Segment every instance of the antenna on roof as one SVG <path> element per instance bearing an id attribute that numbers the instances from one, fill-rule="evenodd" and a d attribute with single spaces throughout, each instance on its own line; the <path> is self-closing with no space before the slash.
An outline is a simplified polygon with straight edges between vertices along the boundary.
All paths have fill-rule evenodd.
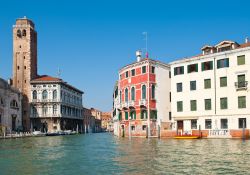
<path id="1" fill-rule="evenodd" d="M 58 68 L 57 72 L 57 76 L 59 79 L 61 75 L 61 71 L 59 67 Z"/>
<path id="2" fill-rule="evenodd" d="M 141 33 L 145 36 L 145 40 L 144 38 L 145 42 L 145 48 L 146 52 L 145 53 L 145 57 L 148 58 L 148 33 L 146 32 Z"/>

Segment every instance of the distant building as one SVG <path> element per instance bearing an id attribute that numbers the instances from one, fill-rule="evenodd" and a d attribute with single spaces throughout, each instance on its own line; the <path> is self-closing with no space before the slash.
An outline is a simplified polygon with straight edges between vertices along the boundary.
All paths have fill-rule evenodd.
<path id="1" fill-rule="evenodd" d="M 170 129 L 171 127 L 171 108 L 170 102 L 171 98 L 170 89 L 170 66 L 164 63 L 147 58 L 143 59 L 141 57 L 141 53 L 137 51 L 137 62 L 130 64 L 125 66 L 119 70 L 118 93 L 115 94 L 114 103 L 115 108 L 113 112 L 115 117 L 118 115 L 119 121 L 119 136 L 159 136 L 161 127 L 163 124 L 165 128 Z M 117 97 L 119 97 L 119 102 L 117 105 Z M 114 123 L 115 127 L 117 126 L 117 123 Z M 115 109 L 118 109 L 118 114 Z"/>
<path id="2" fill-rule="evenodd" d="M 113 110 L 112 115 L 113 125 L 113 129 L 114 135 L 119 136 L 121 135 L 119 135 L 120 133 L 120 125 L 119 114 L 120 100 L 119 102 L 120 98 L 119 97 L 118 80 L 115 84 L 113 92 Z"/>
<path id="3" fill-rule="evenodd" d="M 2 131 L 3 132 L 11 133 L 13 131 L 19 131 L 23 130 L 22 125 L 22 106 L 21 102 L 22 100 L 22 96 L 20 92 L 16 89 L 10 86 L 5 80 L 1 79 L 0 80 L 0 131 L 0 135 Z"/>
<path id="4" fill-rule="evenodd" d="M 65 82 L 61 79 L 45 75 L 35 79 L 31 80 L 31 96 L 32 100 L 31 111 L 31 125 L 34 130 L 49 131 L 49 132 L 62 130 L 66 130 L 83 131 L 82 103 L 82 96 L 83 92 L 79 90 Z"/>
<path id="5" fill-rule="evenodd" d="M 249 116 L 250 112 L 250 94 L 249 90 L 250 70 L 250 43 L 246 39 L 246 43 L 240 44 L 233 41 L 223 41 L 214 46 L 205 45 L 202 49 L 202 54 L 192 57 L 171 62 L 171 68 L 172 76 L 171 80 L 172 102 L 172 116 L 174 120 L 174 129 L 180 134 L 198 134 L 200 128 L 203 136 L 212 138 L 213 137 L 242 137 L 243 132 L 249 136 L 250 122 Z M 246 131 L 242 131 L 244 127 Z"/>
<path id="6" fill-rule="evenodd" d="M 89 109 L 91 110 L 91 114 L 95 119 L 95 127 L 94 132 L 101 132 L 101 120 L 102 112 L 101 111 L 94 108 Z"/>
<path id="7" fill-rule="evenodd" d="M 91 133 L 95 132 L 95 118 L 96 117 L 92 116 L 91 110 L 87 108 L 83 107 L 83 123 L 84 133 Z"/>
<path id="8" fill-rule="evenodd" d="M 111 112 L 102 112 L 101 119 L 102 131 L 113 131 L 113 121 L 111 116 Z"/>

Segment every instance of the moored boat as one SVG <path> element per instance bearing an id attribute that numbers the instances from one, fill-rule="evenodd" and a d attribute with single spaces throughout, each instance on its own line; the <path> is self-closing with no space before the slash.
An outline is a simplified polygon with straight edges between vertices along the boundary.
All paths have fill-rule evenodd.
<path id="1" fill-rule="evenodd" d="M 199 139 L 200 137 L 196 135 L 178 135 L 173 137 L 176 139 Z"/>

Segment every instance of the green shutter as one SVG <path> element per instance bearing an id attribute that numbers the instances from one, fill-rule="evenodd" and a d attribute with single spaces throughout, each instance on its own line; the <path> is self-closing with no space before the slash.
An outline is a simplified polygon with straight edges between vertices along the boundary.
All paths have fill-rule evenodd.
<path id="1" fill-rule="evenodd" d="M 119 120 L 122 120 L 122 113 L 120 111 L 119 116 Z"/>
<path id="2" fill-rule="evenodd" d="M 174 75 L 178 74 L 177 73 L 177 68 L 174 68 Z"/>
<path id="3" fill-rule="evenodd" d="M 213 70 L 213 61 L 210 61 L 209 65 L 210 63 L 210 67 L 211 69 L 209 70 Z"/>
<path id="4" fill-rule="evenodd" d="M 227 109 L 228 108 L 227 103 L 227 98 L 221 98 L 220 101 L 221 109 Z"/>
<path id="5" fill-rule="evenodd" d="M 246 97 L 244 96 L 239 96 L 238 99 L 238 108 L 246 108 Z"/>
<path id="6" fill-rule="evenodd" d="M 240 65 L 244 65 L 245 63 L 245 55 L 240 55 L 242 56 L 238 56 L 237 59 L 237 64 Z"/>
<path id="7" fill-rule="evenodd" d="M 211 99 L 205 99 L 205 110 L 211 110 Z"/>
<path id="8" fill-rule="evenodd" d="M 181 74 L 184 74 L 184 66 L 181 66 Z"/>
<path id="9" fill-rule="evenodd" d="M 198 72 L 198 64 L 195 64 L 195 71 Z"/>
<path id="10" fill-rule="evenodd" d="M 128 112 L 125 112 L 125 120 L 128 120 Z"/>
<path id="11" fill-rule="evenodd" d="M 227 85 L 227 77 L 221 77 L 220 80 L 220 87 L 226 87 Z"/>
<path id="12" fill-rule="evenodd" d="M 206 70 L 205 69 L 205 62 L 203 62 L 202 65 L 202 71 Z"/>
<path id="13" fill-rule="evenodd" d="M 178 101 L 177 104 L 177 112 L 182 112 L 183 110 L 183 102 L 182 101 Z"/>
<path id="14" fill-rule="evenodd" d="M 196 100 L 192 100 L 190 101 L 191 107 L 191 111 L 196 111 L 197 109 L 197 107 Z"/>
<path id="15" fill-rule="evenodd" d="M 205 79 L 204 82 L 204 88 L 207 89 L 211 88 L 211 79 Z"/>

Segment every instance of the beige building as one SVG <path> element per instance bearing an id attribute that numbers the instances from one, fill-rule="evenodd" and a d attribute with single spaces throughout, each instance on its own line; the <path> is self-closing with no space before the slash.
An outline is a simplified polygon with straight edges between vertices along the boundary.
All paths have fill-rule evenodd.
<path id="1" fill-rule="evenodd" d="M 199 129 L 203 132 L 203 136 L 212 137 L 242 137 L 243 132 L 243 128 L 245 128 L 245 134 L 249 134 L 250 125 L 249 112 L 250 114 L 249 106 L 250 96 L 248 83 L 250 79 L 249 69 L 250 71 L 250 44 L 246 39 L 246 42 L 242 44 L 232 41 L 223 41 L 214 46 L 207 46 L 202 47 L 202 53 L 196 56 L 171 62 L 171 70 L 172 74 L 171 81 L 172 103 L 172 115 L 174 122 L 175 130 L 178 130 L 179 134 L 196 134 Z"/>
<path id="2" fill-rule="evenodd" d="M 0 80 L 0 134 L 4 132 L 5 131 L 7 131 L 7 133 L 11 133 L 13 131 L 17 131 L 22 130 L 22 115 L 21 117 L 22 111 L 22 107 L 21 103 L 22 97 L 21 93 L 16 89 L 10 86 L 5 80 L 1 79 Z"/>
<path id="3" fill-rule="evenodd" d="M 113 131 L 113 121 L 111 116 L 111 112 L 102 112 L 101 119 L 102 131 Z"/>

